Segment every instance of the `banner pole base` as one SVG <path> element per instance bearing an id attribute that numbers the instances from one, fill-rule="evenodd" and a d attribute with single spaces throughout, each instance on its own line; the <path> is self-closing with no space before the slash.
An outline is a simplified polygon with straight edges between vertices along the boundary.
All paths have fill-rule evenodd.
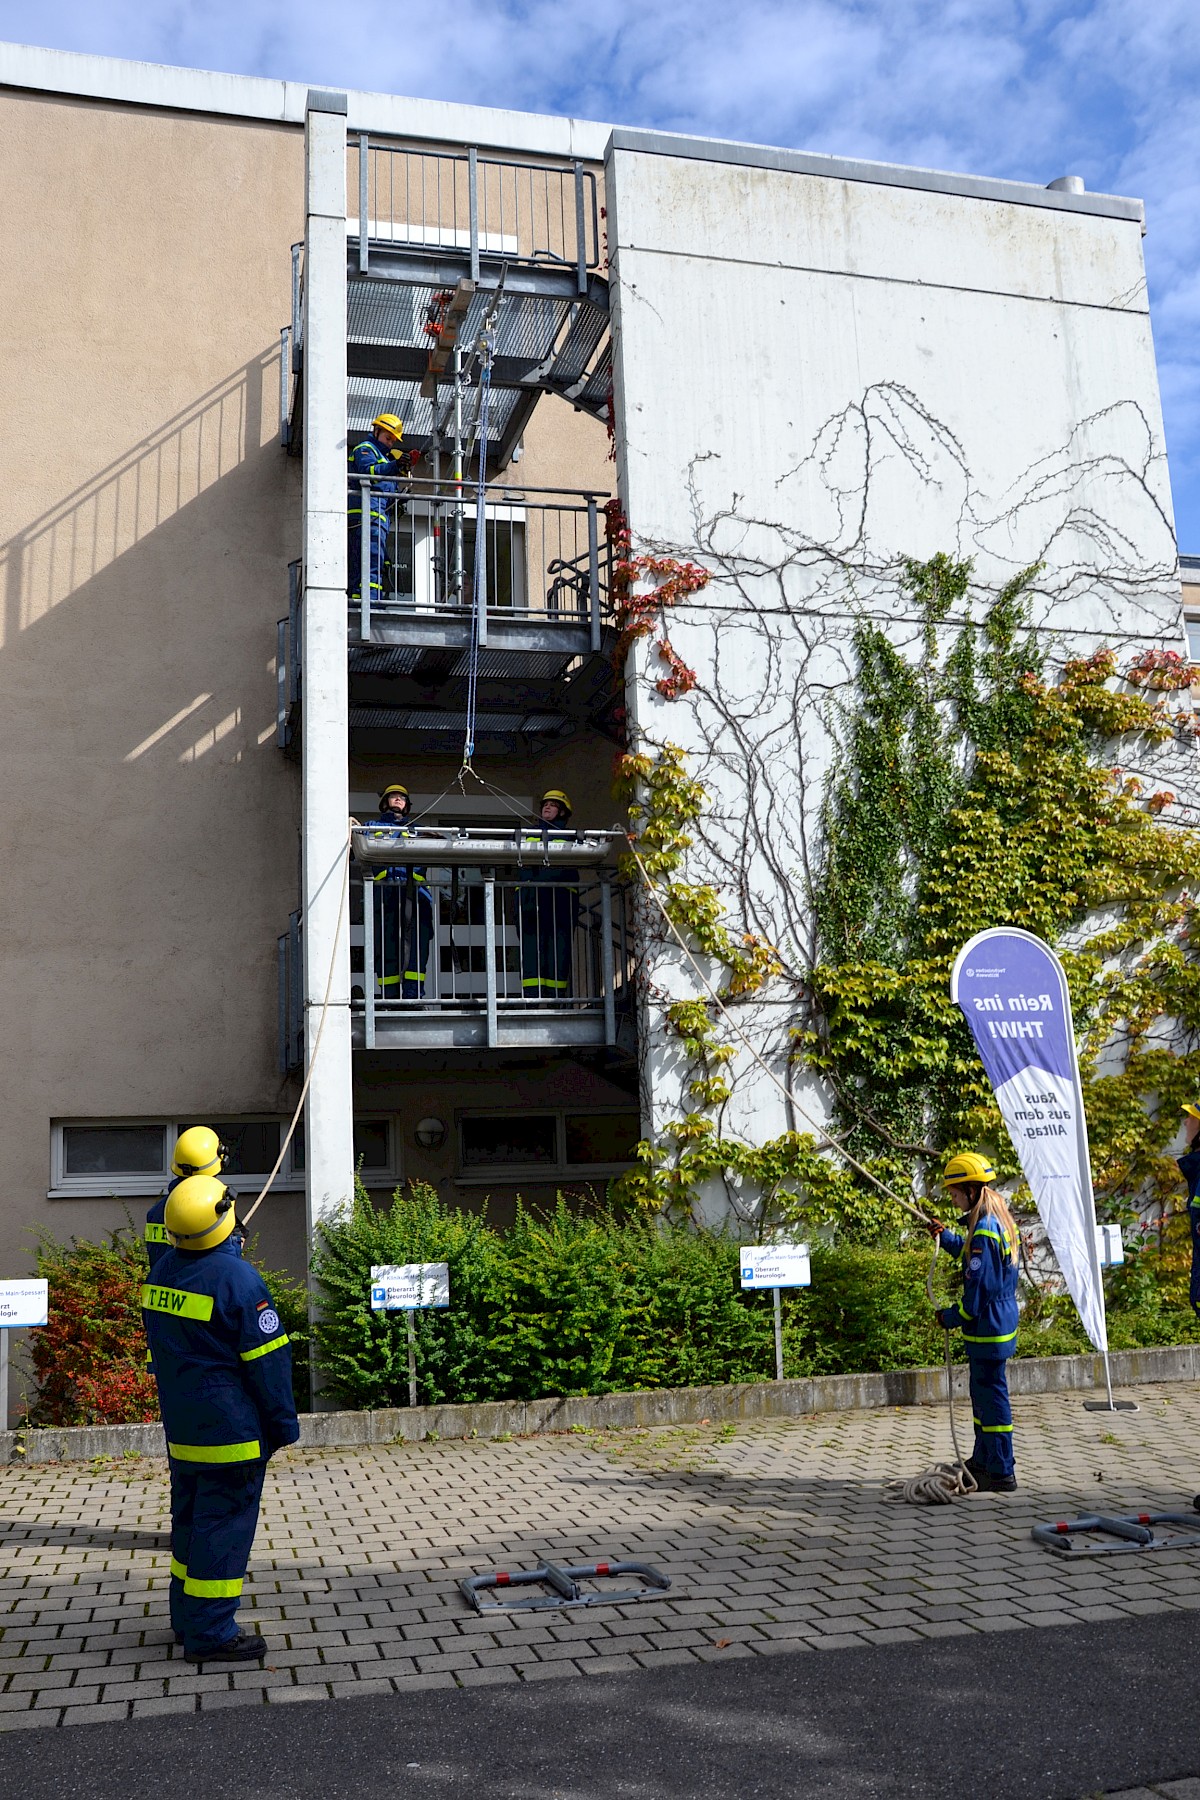
<path id="1" fill-rule="evenodd" d="M 1082 1404 L 1085 1410 L 1110 1412 L 1123 1411 L 1140 1411 L 1138 1404 L 1132 1401 L 1116 1401 L 1113 1396 L 1110 1362 L 1107 1349 L 1103 1354 L 1106 1392 L 1107 1398 L 1103 1401 L 1086 1401 Z"/>

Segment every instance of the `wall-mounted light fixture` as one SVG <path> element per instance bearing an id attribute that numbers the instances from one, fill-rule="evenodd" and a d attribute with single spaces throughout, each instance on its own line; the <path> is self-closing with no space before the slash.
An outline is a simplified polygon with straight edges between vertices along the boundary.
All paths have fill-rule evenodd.
<path id="1" fill-rule="evenodd" d="M 424 1149 L 435 1150 L 442 1146 L 446 1138 L 446 1126 L 440 1119 L 433 1117 L 425 1117 L 416 1124 L 414 1134 L 417 1143 Z"/>

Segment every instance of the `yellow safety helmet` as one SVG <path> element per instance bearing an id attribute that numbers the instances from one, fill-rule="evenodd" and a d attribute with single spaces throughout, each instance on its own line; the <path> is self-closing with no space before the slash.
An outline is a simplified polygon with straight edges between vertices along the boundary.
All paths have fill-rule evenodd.
<path id="1" fill-rule="evenodd" d="M 567 794 L 561 790 L 548 790 L 543 795 L 539 804 L 544 805 L 550 801 L 556 802 L 565 810 L 568 815 L 573 812 L 572 804 Z"/>
<path id="2" fill-rule="evenodd" d="M 389 810 L 388 805 L 389 798 L 394 795 L 398 795 L 404 797 L 411 808 L 411 797 L 407 788 L 400 783 L 393 783 L 384 788 L 381 792 L 379 798 L 379 806 L 381 813 L 385 813 Z"/>
<path id="3" fill-rule="evenodd" d="M 399 440 L 402 440 L 404 428 L 402 420 L 396 415 L 389 413 L 381 413 L 372 420 L 372 430 L 382 428 L 388 431 Z"/>
<path id="4" fill-rule="evenodd" d="M 1188 1115 L 1200 1121 L 1200 1105 L 1189 1103 L 1184 1103 L 1181 1109 L 1183 1113 Z"/>
<path id="5" fill-rule="evenodd" d="M 227 1239 L 236 1225 L 234 1201 L 223 1183 L 212 1175 L 194 1175 L 180 1181 L 167 1197 L 164 1222 L 174 1248 L 190 1251 L 208 1251 Z"/>
<path id="6" fill-rule="evenodd" d="M 949 1159 L 943 1171 L 943 1183 L 947 1188 L 967 1183 L 989 1184 L 997 1180 L 997 1173 L 991 1162 L 978 1153 L 957 1153 Z"/>
<path id="7" fill-rule="evenodd" d="M 182 1132 L 175 1145 L 171 1165 L 172 1173 L 178 1177 L 189 1177 L 195 1175 L 216 1175 L 222 1167 L 223 1148 L 216 1132 L 208 1126 L 193 1126 Z"/>

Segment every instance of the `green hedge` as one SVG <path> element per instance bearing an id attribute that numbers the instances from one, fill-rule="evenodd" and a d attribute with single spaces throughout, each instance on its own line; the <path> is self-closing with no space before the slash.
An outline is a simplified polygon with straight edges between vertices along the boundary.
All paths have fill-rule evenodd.
<path id="1" fill-rule="evenodd" d="M 407 1326 L 402 1314 L 373 1313 L 369 1307 L 370 1267 L 381 1264 L 444 1260 L 450 1267 L 451 1307 L 416 1315 L 418 1396 L 421 1403 L 515 1399 L 760 1380 L 775 1374 L 770 1293 L 741 1293 L 737 1242 L 726 1236 L 571 1212 L 562 1200 L 547 1219 L 519 1208 L 515 1225 L 503 1235 L 481 1218 L 445 1208 L 431 1188 L 417 1184 L 377 1211 L 363 1195 L 341 1218 L 326 1223 L 313 1269 L 322 1295 L 317 1354 L 336 1398 L 357 1409 L 407 1404 Z M 784 1296 L 785 1371 L 789 1376 L 918 1366 L 940 1359 L 943 1340 L 925 1297 L 926 1251 L 813 1246 L 813 1286 Z"/>

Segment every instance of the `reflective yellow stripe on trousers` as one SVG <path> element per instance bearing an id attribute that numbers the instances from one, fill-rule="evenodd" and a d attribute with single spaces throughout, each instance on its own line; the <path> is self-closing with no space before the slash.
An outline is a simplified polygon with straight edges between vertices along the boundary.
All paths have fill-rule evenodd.
<path id="1" fill-rule="evenodd" d="M 180 1461 L 201 1464 L 222 1465 L 261 1459 L 262 1452 L 259 1440 L 251 1440 L 242 1443 L 209 1445 L 190 1445 L 168 1442 L 168 1456 Z"/>
<path id="2" fill-rule="evenodd" d="M 187 1576 L 184 1582 L 184 1591 L 186 1595 L 196 1598 L 209 1599 L 235 1598 L 241 1595 L 243 1590 L 243 1578 L 205 1580 Z"/>

